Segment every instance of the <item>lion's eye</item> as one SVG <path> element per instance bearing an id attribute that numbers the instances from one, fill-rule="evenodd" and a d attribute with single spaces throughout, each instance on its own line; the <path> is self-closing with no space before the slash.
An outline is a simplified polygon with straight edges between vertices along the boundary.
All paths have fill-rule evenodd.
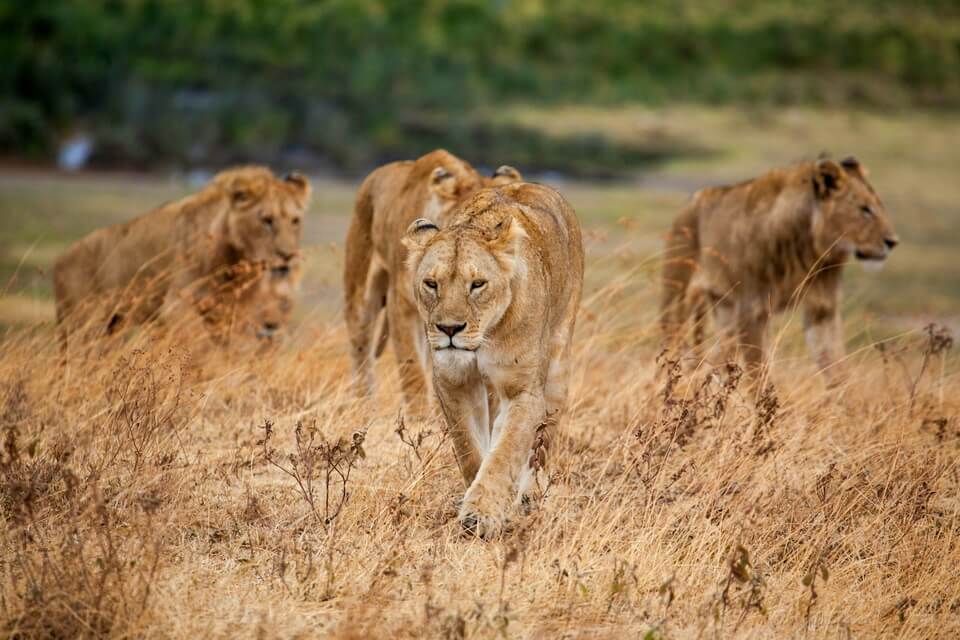
<path id="1" fill-rule="evenodd" d="M 426 286 L 428 289 L 436 291 L 437 287 L 437 283 L 435 280 L 429 279 L 425 279 L 423 282 L 424 286 Z"/>
<path id="2" fill-rule="evenodd" d="M 861 211 L 864 217 L 871 218 L 876 217 L 874 212 L 869 206 L 865 205 L 861 207 Z"/>
<path id="3" fill-rule="evenodd" d="M 301 221 L 299 217 L 296 217 L 292 218 L 292 224 L 295 226 L 299 226 L 299 225 Z"/>
<path id="4" fill-rule="evenodd" d="M 274 221 L 272 216 L 265 216 L 260 219 L 265 227 L 272 229 Z"/>
<path id="5" fill-rule="evenodd" d="M 476 280 L 471 283 L 471 288 L 470 286 L 471 291 L 476 291 L 486 286 L 487 282 L 486 280 Z"/>

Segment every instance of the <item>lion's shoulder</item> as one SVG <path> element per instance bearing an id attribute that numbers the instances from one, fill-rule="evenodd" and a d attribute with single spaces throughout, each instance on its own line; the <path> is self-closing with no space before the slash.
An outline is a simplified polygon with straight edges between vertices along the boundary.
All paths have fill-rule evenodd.
<path id="1" fill-rule="evenodd" d="M 777 201 L 792 194 L 801 199 L 806 198 L 813 170 L 813 162 L 804 162 L 793 165 L 768 171 L 756 177 L 731 184 L 705 187 L 697 191 L 691 196 L 690 207 L 701 215 L 708 215 L 712 218 L 719 219 L 746 214 L 750 215 L 769 212 Z"/>

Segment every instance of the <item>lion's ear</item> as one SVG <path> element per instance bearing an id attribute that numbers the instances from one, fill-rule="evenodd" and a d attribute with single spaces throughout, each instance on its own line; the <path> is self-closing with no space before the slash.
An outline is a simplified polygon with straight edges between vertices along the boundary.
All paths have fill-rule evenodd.
<path id="1" fill-rule="evenodd" d="M 867 170 L 854 156 L 849 156 L 840 161 L 841 166 L 847 171 L 858 176 L 862 179 L 866 179 L 868 174 Z"/>
<path id="2" fill-rule="evenodd" d="M 429 185 L 430 191 L 442 199 L 452 199 L 456 198 L 457 182 L 456 178 L 452 173 L 442 166 L 438 166 L 432 172 L 430 176 Z"/>
<path id="3" fill-rule="evenodd" d="M 308 179 L 303 175 L 297 172 L 291 172 L 284 177 L 284 182 L 292 188 L 299 205 L 304 209 L 308 203 L 312 195 L 312 187 Z"/>
<path id="4" fill-rule="evenodd" d="M 493 255 L 507 270 L 512 271 L 515 259 L 519 251 L 520 243 L 523 238 L 527 237 L 527 233 L 514 216 L 510 215 L 501 220 L 493 229 L 488 243 L 488 247 Z"/>
<path id="5" fill-rule="evenodd" d="M 429 220 L 421 218 L 411 223 L 401 241 L 402 245 L 407 249 L 407 256 L 406 263 L 409 269 L 413 270 L 421 258 L 429 241 L 439 232 L 438 226 Z"/>
<path id="6" fill-rule="evenodd" d="M 821 159 L 816 162 L 813 178 L 813 185 L 816 196 L 821 199 L 825 199 L 834 196 L 845 188 L 847 179 L 844 171 L 839 164 L 832 160 L 828 159 Z"/>
<path id="7" fill-rule="evenodd" d="M 226 190 L 229 195 L 232 205 L 239 208 L 246 208 L 253 204 L 257 198 L 257 194 L 253 182 L 242 177 L 237 177 L 230 181 L 226 188 Z"/>
<path id="8" fill-rule="evenodd" d="M 492 174 L 493 183 L 498 186 L 523 181 L 523 176 L 517 169 L 509 165 L 502 165 Z"/>

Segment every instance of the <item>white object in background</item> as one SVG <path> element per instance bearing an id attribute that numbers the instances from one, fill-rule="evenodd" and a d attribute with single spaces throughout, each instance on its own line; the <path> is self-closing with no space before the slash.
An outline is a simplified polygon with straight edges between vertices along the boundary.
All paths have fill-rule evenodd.
<path id="1" fill-rule="evenodd" d="M 59 169 L 70 172 L 76 171 L 84 167 L 87 163 L 93 150 L 93 141 L 91 137 L 85 134 L 74 134 L 62 142 L 59 149 L 57 162 Z"/>

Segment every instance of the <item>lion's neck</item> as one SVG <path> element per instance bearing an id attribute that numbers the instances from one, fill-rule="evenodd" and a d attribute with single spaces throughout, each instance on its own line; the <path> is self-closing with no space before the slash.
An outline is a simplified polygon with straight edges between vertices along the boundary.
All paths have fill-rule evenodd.
<path id="1" fill-rule="evenodd" d="M 762 248 L 759 255 L 761 259 L 754 262 L 754 274 L 765 288 L 779 291 L 790 297 L 796 288 L 817 278 L 826 271 L 832 271 L 839 264 L 836 256 L 831 252 L 818 249 L 815 232 L 815 217 L 819 215 L 816 201 L 811 195 L 776 207 L 771 211 L 759 242 Z"/>
<path id="2" fill-rule="evenodd" d="M 230 243 L 230 232 L 228 220 L 228 210 L 223 210 L 212 220 L 210 228 L 210 236 L 213 243 L 208 254 L 203 257 L 208 272 L 224 267 L 236 264 L 242 259 L 241 252 Z"/>

